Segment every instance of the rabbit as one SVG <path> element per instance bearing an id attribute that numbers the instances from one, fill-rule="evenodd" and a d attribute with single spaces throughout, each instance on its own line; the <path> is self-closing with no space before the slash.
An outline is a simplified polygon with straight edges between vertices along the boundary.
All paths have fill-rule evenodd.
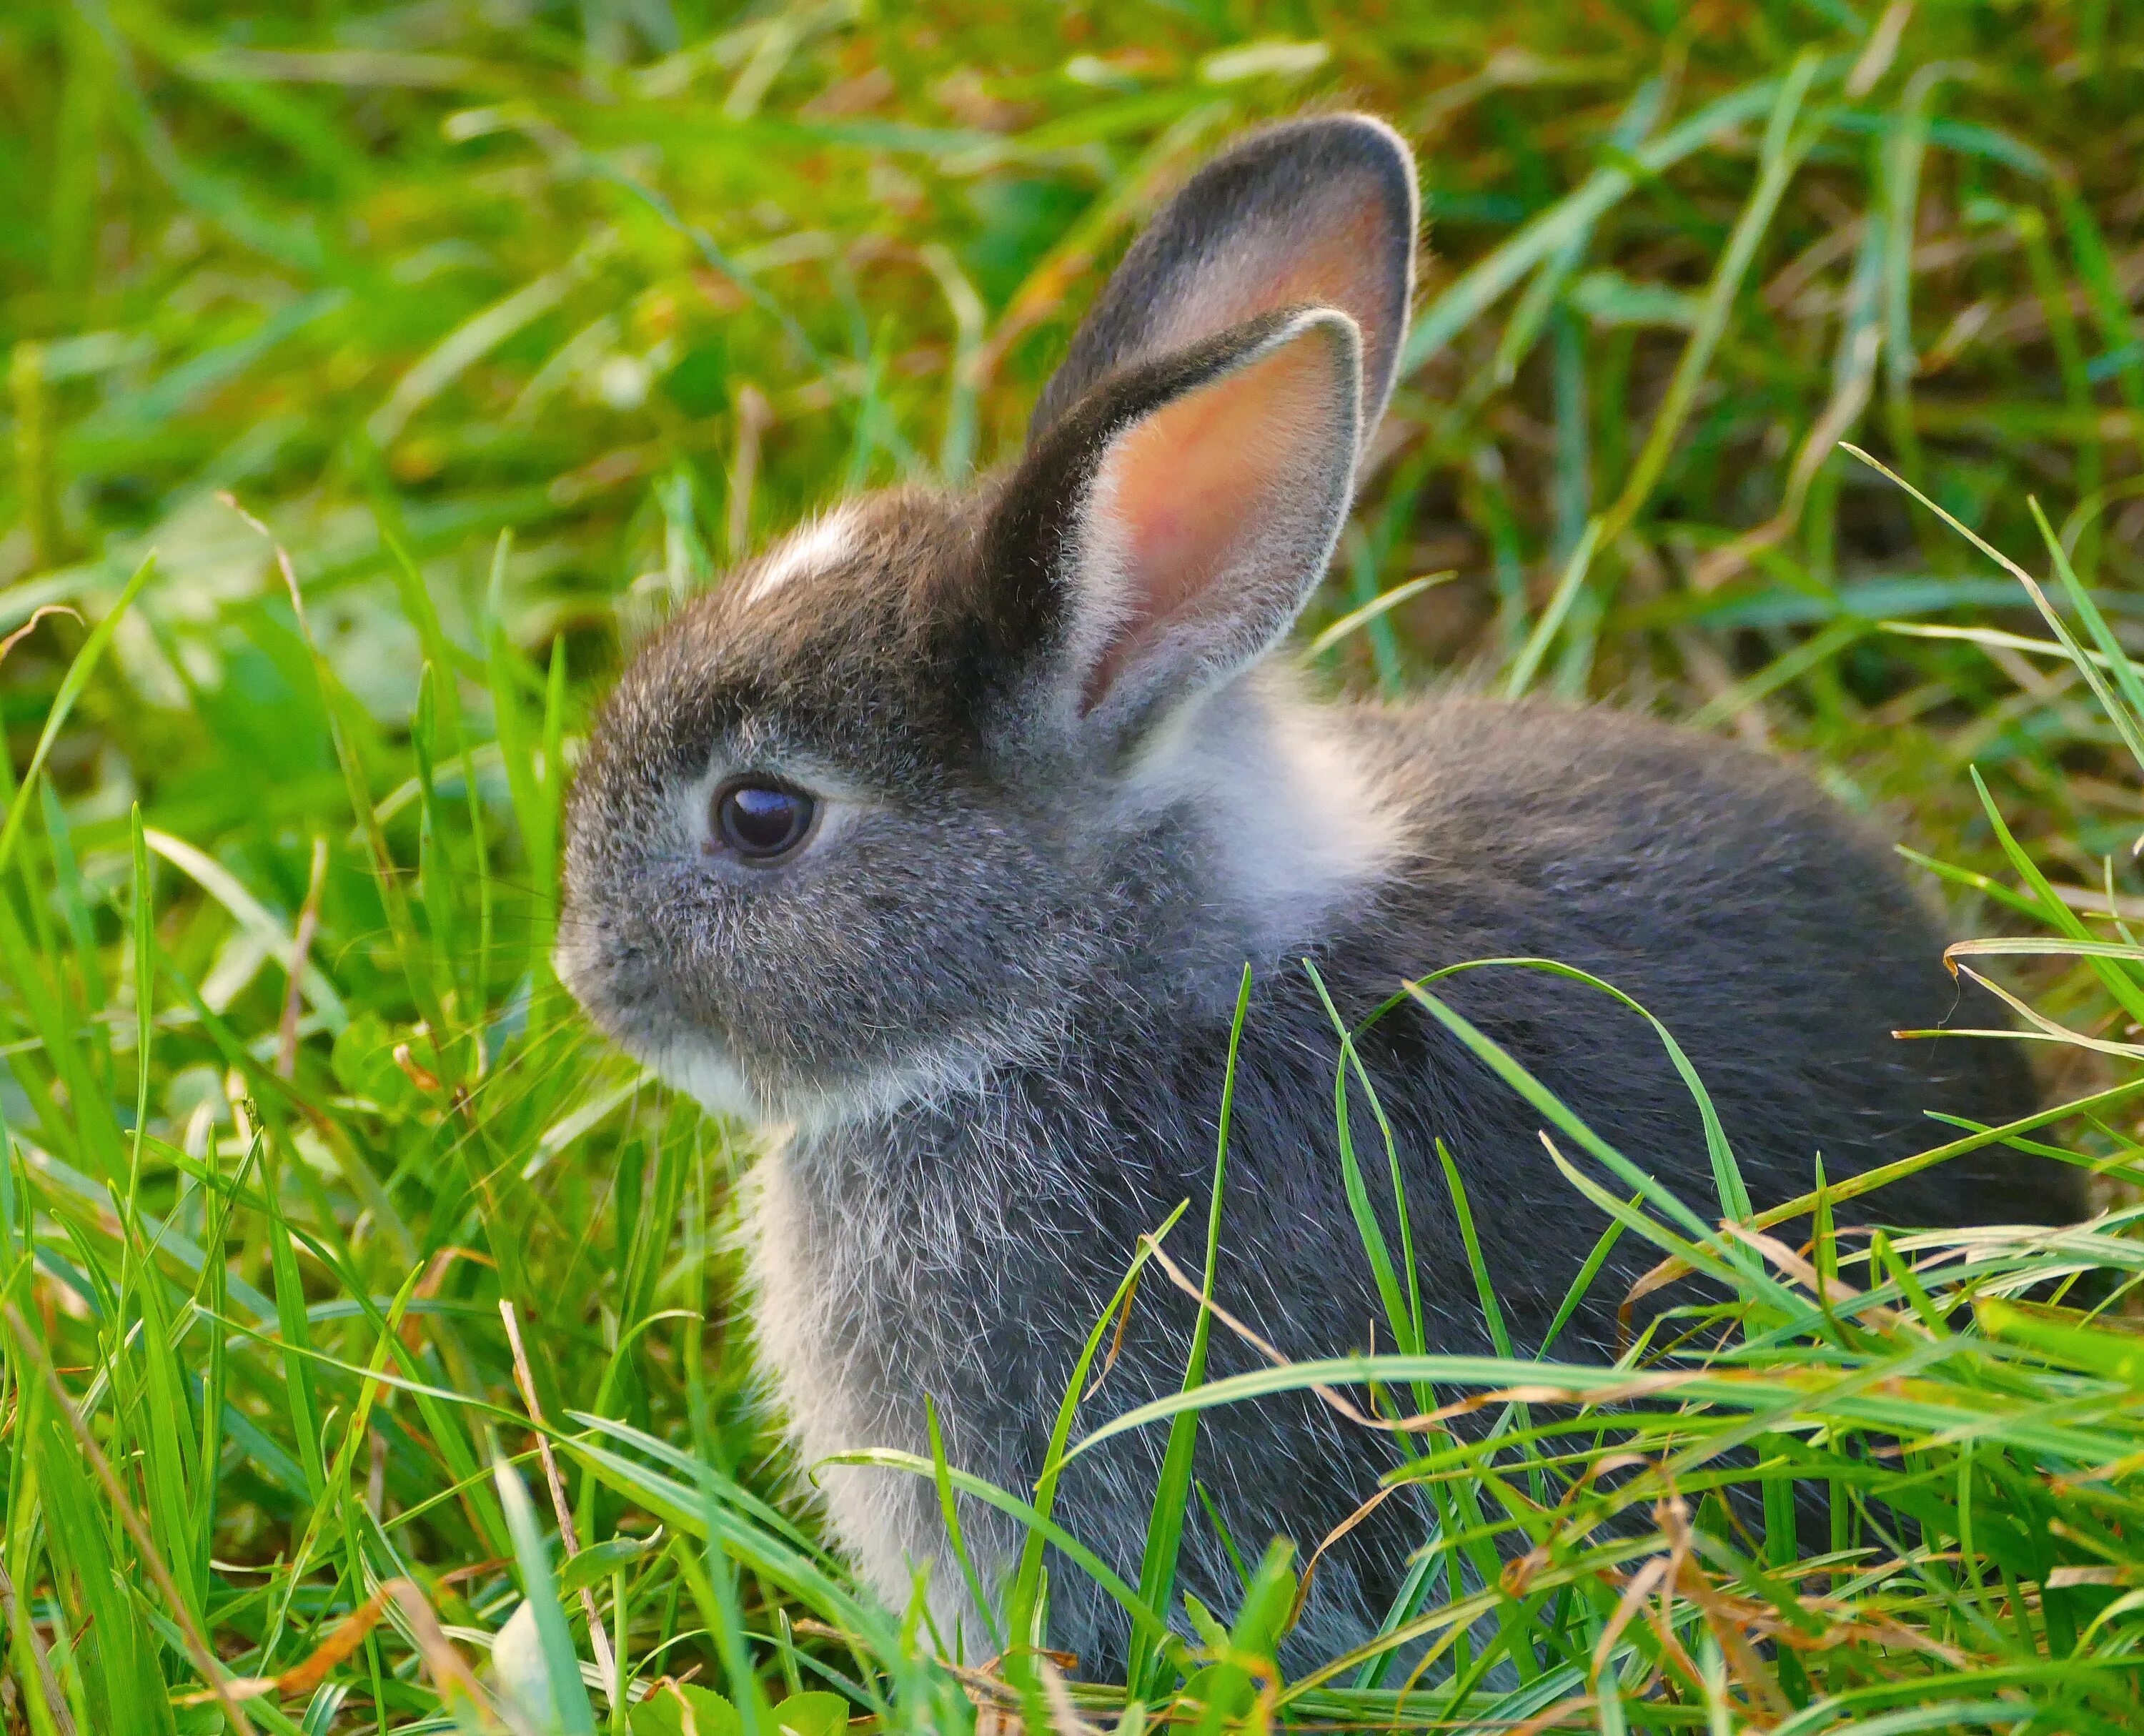
<path id="1" fill-rule="evenodd" d="M 894 1610 L 923 1591 L 945 1643 L 988 1649 L 927 1478 L 823 1460 L 855 1448 L 928 1452 L 927 1397 L 951 1463 L 1017 1493 L 1032 1490 L 1075 1358 L 1145 1235 L 1190 1200 L 1169 1246 L 1198 1267 L 1237 997 L 1248 965 L 1220 1228 L 1217 1302 L 1291 1358 L 1392 1345 L 1344 1186 L 1335 1128 L 1336 1029 L 1305 960 L 1352 1025 L 1428 971 L 1477 958 L 1551 957 L 1604 977 L 1666 1023 L 1695 1061 L 1759 1208 L 1858 1172 L 1932 1144 L 1928 1109 L 1997 1123 L 2031 1113 L 2034 1093 L 2013 1044 L 1892 1040 L 1958 1012 L 1940 927 L 1877 836 L 1791 768 L 1743 747 L 1614 710 L 1433 693 L 1399 705 L 1318 701 L 1278 649 L 1327 569 L 1397 371 L 1413 290 L 1419 201 L 1408 149 L 1380 120 L 1340 112 L 1253 131 L 1194 174 L 1127 252 L 1042 394 L 1020 459 L 966 493 L 906 487 L 841 503 L 686 604 L 634 657 L 595 722 L 570 797 L 558 973 L 602 1030 L 704 1106 L 761 1130 L 748 1204 L 753 1331 L 835 1541 Z M 1509 1332 L 1529 1354 L 1606 1223 L 1554 1169 L 1536 1112 L 1416 1004 L 1402 1002 L 1363 1033 L 1359 1050 L 1397 1140 L 1431 1350 L 1486 1353 L 1491 1345 L 1435 1147 L 1455 1159 Z M 1650 1025 L 1592 988 L 1540 971 L 1498 967 L 1448 977 L 1435 989 L 1623 1152 L 1702 1210 L 1714 1188 L 1699 1112 Z M 1278 1533 L 1308 1551 L 1359 1509 L 1396 1460 L 1390 1439 L 1303 1395 L 1218 1409 L 1203 1418 L 1176 1586 L 1225 1611 L 1247 1559 Z M 1422 1511 L 1389 1500 L 1323 1554 L 1289 1646 L 1328 1657 L 1376 1632 L 1425 1533 Z M 1891 1222 L 2068 1221 L 2080 1206 L 2061 1173 L 2004 1152 L 1921 1173 L 1862 1203 Z M 1057 1491 L 1058 1520 L 1135 1583 L 1167 1430 L 1147 1427 L 1073 1461 Z M 1150 1280 L 1080 1421 L 1086 1427 L 1181 1386 L 1196 1302 Z M 1052 1552 L 1049 1637 L 1097 1677 L 1124 1669 L 1129 1632 L 1119 1607 Z M 1625 1236 L 1558 1343 L 1557 1355 L 1614 1354 L 1616 1305 L 1653 1253 Z M 995 1510 L 962 1500 L 964 1539 L 980 1581 L 1001 1585 L 1024 1535 Z M 1208 1376 L 1263 1366 L 1261 1350 L 1217 1325 Z"/>

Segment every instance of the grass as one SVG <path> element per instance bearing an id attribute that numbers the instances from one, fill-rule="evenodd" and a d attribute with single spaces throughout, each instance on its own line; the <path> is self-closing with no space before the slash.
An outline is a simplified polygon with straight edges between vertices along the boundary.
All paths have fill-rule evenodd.
<path id="1" fill-rule="evenodd" d="M 2133 1328 L 2144 959 L 2132 850 L 2144 727 L 2144 348 L 2130 304 L 2144 271 L 2144 35 L 2127 4 L 1140 5 L 526 4 L 16 0 L 0 26 L 0 316 L 12 463 L 0 479 L 0 801 L 2 1726 L 12 1732 L 570 1730 L 962 1729 L 1018 1714 L 1033 1727 L 2117 1732 L 2144 1698 L 2144 1344 Z M 1959 957 L 2022 998 L 2055 1110 L 2012 1142 L 2094 1166 L 2107 1214 L 2064 1233 L 1835 1238 L 1830 1191 L 1752 1217 L 1724 1151 L 1716 1200 L 1675 1201 L 1514 1071 L 1601 1226 L 1720 1278 L 1732 1302 L 1680 1315 L 1614 1366 L 1427 1355 L 1398 1253 L 1375 1241 L 1381 1152 L 1348 1153 L 1398 1352 L 1208 1384 L 1108 1427 L 1172 1426 L 1251 1390 L 1318 1384 L 1386 1416 L 1473 1410 L 1486 1428 L 1419 1428 L 1408 1466 L 1441 1516 L 1384 1647 L 1284 1679 L 1270 1663 L 1304 1552 L 1248 1557 L 1238 1610 L 1165 1608 L 1184 1477 L 1159 1493 L 1131 1688 L 1066 1683 L 1030 1648 L 1048 1584 L 1031 1550 L 995 1667 L 937 1660 L 918 1614 L 863 1601 L 819 1545 L 753 1384 L 723 1212 L 749 1151 L 587 1035 L 547 969 L 559 807 L 586 712 L 633 632 L 771 531 L 857 486 L 968 473 L 1015 451 L 1032 395 L 1113 252 L 1174 176 L 1247 122 L 1335 98 L 1390 114 L 1418 149 L 1436 249 L 1383 458 L 1304 640 L 1335 687 L 1393 693 L 1442 677 L 1615 698 L 1799 754 L 1844 801 L 1886 814 L 1983 940 Z M 1801 1552 L 1795 1482 L 1820 1491 L 1829 1548 Z M 628 1710 L 611 1674 L 692 1682 Z M 1050 1484 L 988 1496 L 1046 1522 Z M 1098 1432 L 1068 1396 L 1057 1436 L 1074 1453 Z M 1928 1163 L 1987 1136 L 1932 1123 Z M 914 1461 L 954 1510 L 960 1466 Z"/>

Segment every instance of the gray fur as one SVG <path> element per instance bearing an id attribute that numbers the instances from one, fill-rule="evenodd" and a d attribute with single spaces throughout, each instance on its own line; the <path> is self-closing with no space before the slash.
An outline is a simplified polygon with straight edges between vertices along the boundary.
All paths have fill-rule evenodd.
<path id="1" fill-rule="evenodd" d="M 603 1028 L 688 1089 L 767 1128 L 756 1212 L 758 1332 L 806 1461 L 847 1446 L 926 1450 L 923 1398 L 936 1399 L 952 1461 L 1015 1491 L 1030 1488 L 1074 1357 L 1145 1233 L 1187 1198 L 1204 1223 L 1230 1012 L 1243 965 L 1255 970 L 1229 1155 L 1219 1300 L 1293 1356 L 1367 1347 L 1382 1310 L 1343 1194 L 1332 1118 L 1336 1040 L 1299 961 L 1312 958 L 1348 1017 L 1361 1019 L 1406 980 L 1473 957 L 1547 955 L 1605 976 L 1668 1022 L 1705 1078 L 1759 1206 L 1804 1192 L 1819 1152 L 1831 1176 L 1855 1173 L 1928 1143 L 1927 1108 L 1999 1121 L 2030 1107 L 2030 1081 L 2006 1044 L 1893 1040 L 1958 1010 L 1935 923 L 1875 837 L 1788 768 L 1732 746 L 1608 711 L 1437 697 L 1398 707 L 1310 705 L 1273 662 L 1194 662 L 1129 737 L 1098 743 L 1046 695 L 1079 639 L 1078 523 L 1115 434 L 1214 379 L 1273 328 L 1261 318 L 1154 357 L 1139 321 L 1119 365 L 1082 339 L 1080 390 L 1053 407 L 1022 465 L 969 497 L 902 491 L 851 503 L 811 569 L 780 548 L 687 607 L 629 667 L 594 733 L 572 799 L 560 972 Z M 1602 1224 L 1552 1169 L 1530 1110 L 1422 1014 L 1402 1008 L 1371 1030 L 1362 1050 L 1396 1128 L 1436 1349 L 1488 1348 L 1433 1144 L 1442 1138 L 1464 1173 L 1486 1257 L 1516 1338 L 1533 1345 Z M 1572 982 L 1504 968 L 1461 975 L 1439 991 L 1564 1096 L 1604 1136 L 1702 1208 L 1711 1183 L 1698 1114 L 1644 1023 Z M 1282 1399 L 1208 1417 L 1197 1471 L 1247 1553 L 1283 1532 L 1308 1550 L 1374 1490 L 1391 1448 L 1310 1400 Z M 891 1473 L 832 1468 L 822 1478 L 831 1525 L 870 1583 L 898 1604 L 921 1562 L 944 1622 L 964 1616 L 927 1484 Z M 1422 1531 L 1420 1512 L 1391 1501 L 1320 1566 L 1297 1644 L 1328 1655 L 1375 1625 Z M 2077 1206 L 2062 1175 L 1993 1153 L 1874 1195 L 1874 1215 L 1924 1225 L 2063 1217 Z M 714 781 L 740 770 L 782 775 L 831 796 L 823 837 L 787 868 L 751 869 L 710 851 L 705 806 Z M 1134 1580 L 1164 1432 L 1149 1429 L 1076 1462 L 1058 1496 L 1065 1524 Z M 1145 1284 L 1119 1359 L 1082 1416 L 1090 1425 L 1179 1383 L 1192 1317 L 1182 1297 Z M 1358 175 L 1368 127 L 1344 117 L 1253 138 L 1255 228 L 1272 230 L 1278 185 L 1313 203 L 1332 162 Z M 1052 1637 L 1098 1674 L 1121 1666 L 1124 1624 L 1074 1568 L 1053 1570 Z M 1647 1257 L 1626 1238 L 1561 1347 L 1607 1353 L 1616 1303 Z M 1179 1585 L 1223 1610 L 1236 1584 L 1218 1535 L 1194 1512 Z M 1017 1536 L 984 1510 L 962 1510 L 985 1575 L 1003 1572 Z M 1291 543 L 1240 583 L 1277 583 L 1307 558 Z M 1253 1366 L 1253 1353 L 1217 1332 L 1214 1372 Z M 1149 255 L 1143 280 L 1181 286 L 1199 275 Z M 1363 328 L 1365 354 L 1396 351 L 1397 331 Z M 1194 228 L 1209 254 L 1226 216 L 1204 210 Z"/>

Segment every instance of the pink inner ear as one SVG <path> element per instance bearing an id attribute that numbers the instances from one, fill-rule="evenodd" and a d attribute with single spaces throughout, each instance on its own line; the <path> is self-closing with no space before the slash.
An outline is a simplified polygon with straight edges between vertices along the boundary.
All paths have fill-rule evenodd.
<path id="1" fill-rule="evenodd" d="M 1223 607 L 1258 575 L 1244 571 L 1284 521 L 1313 509 L 1301 497 L 1331 466 L 1351 466 L 1352 435 L 1333 350 L 1338 337 L 1328 325 L 1314 327 L 1265 357 L 1167 404 L 1117 438 L 1098 469 L 1091 501 L 1095 544 L 1118 569 L 1104 583 L 1115 591 L 1111 632 L 1085 684 L 1084 707 L 1091 711 L 1129 665 L 1171 627 Z M 1333 444 L 1344 439 L 1351 450 L 1336 454 Z"/>
<path id="2" fill-rule="evenodd" d="M 1251 318 L 1296 306 L 1315 305 L 1338 308 L 1354 319 L 1364 339 L 1366 379 L 1381 379 L 1387 349 L 1394 340 L 1392 322 L 1407 310 L 1388 307 L 1385 275 L 1389 216 L 1380 188 L 1352 177 L 1321 200 L 1313 228 L 1283 233 L 1285 251 L 1252 243 L 1201 277 L 1197 292 L 1156 327 L 1151 347 L 1158 350 L 1182 347 Z"/>

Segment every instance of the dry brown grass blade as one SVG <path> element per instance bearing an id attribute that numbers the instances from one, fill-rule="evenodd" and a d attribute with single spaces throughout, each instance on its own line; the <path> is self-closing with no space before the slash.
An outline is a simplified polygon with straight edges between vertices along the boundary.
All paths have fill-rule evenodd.
<path id="1" fill-rule="evenodd" d="M 467 1259 L 480 1266 L 495 1269 L 495 1262 L 489 1254 L 452 1242 L 436 1250 L 429 1259 L 425 1271 L 412 1293 L 412 1300 L 432 1301 L 437 1298 L 445 1276 L 456 1259 Z M 414 1352 L 419 1347 L 424 1316 L 411 1311 L 406 1317 L 400 1329 L 404 1343 Z"/>
<path id="2" fill-rule="evenodd" d="M 1680 1595 L 1690 1559 L 1692 1541 L 1687 1524 L 1687 1510 L 1680 1495 L 1670 1494 L 1655 1505 L 1655 1521 L 1670 1545 L 1667 1555 L 1660 1559 L 1665 1570 L 1655 1582 L 1658 1595 L 1648 1617 L 1665 1660 L 1685 1676 L 1692 1689 L 1700 1689 L 1704 1675 L 1674 1629 L 1675 1600 Z M 1670 1517 L 1679 1511 L 1684 1522 L 1678 1530 L 1670 1529 Z"/>
<path id="3" fill-rule="evenodd" d="M 35 608 L 27 621 L 0 641 L 0 660 L 3 660 L 22 640 L 28 636 L 45 618 L 50 615 L 66 615 L 81 624 L 82 618 L 78 611 L 66 604 L 47 603 Z"/>
<path id="4" fill-rule="evenodd" d="M 1507 1561 L 1499 1578 L 1505 1592 L 1516 1598 L 1524 1598 L 1537 1575 L 1553 1562 L 1557 1550 L 1569 1539 L 1578 1500 L 1601 1478 L 1625 1469 L 1659 1469 L 1659 1461 L 1639 1452 L 1613 1452 L 1588 1462 L 1565 1490 L 1554 1510 L 1556 1520 L 1556 1530 L 1523 1555 Z M 1579 1528 L 1581 1537 L 1596 1527 L 1591 1525 Z"/>
<path id="5" fill-rule="evenodd" d="M 1893 0 L 1871 31 L 1866 45 L 1849 74 L 1844 87 L 1845 95 L 1858 99 L 1867 95 L 1889 70 L 1914 8 L 1914 0 Z"/>
<path id="6" fill-rule="evenodd" d="M 727 553 L 732 563 L 742 560 L 750 549 L 752 507 L 757 488 L 763 437 L 777 419 L 773 405 L 757 387 L 747 383 L 737 391 L 736 404 L 737 439 L 731 463 L 725 529 Z"/>
<path id="7" fill-rule="evenodd" d="M 1100 1368 L 1082 1397 L 1083 1403 L 1093 1397 L 1116 1363 L 1130 1322 L 1142 1273 L 1135 1268 L 1130 1276 L 1111 1337 Z"/>
<path id="8" fill-rule="evenodd" d="M 1784 540 L 1799 525 L 1815 477 L 1838 444 L 1853 429 L 1869 404 L 1883 337 L 1880 327 L 1872 324 L 1856 335 L 1847 370 L 1834 393 L 1810 427 L 1793 463 L 1783 503 L 1773 517 L 1705 558 L 1692 573 L 1690 584 L 1700 593 L 1714 591 L 1747 567 L 1757 555 Z"/>
<path id="9" fill-rule="evenodd" d="M 236 1679 L 227 1684 L 233 1698 L 246 1701 L 271 1694 L 288 1698 L 310 1694 L 326 1677 L 328 1673 L 354 1654 L 383 1617 L 386 1603 L 399 1586 L 409 1583 L 398 1579 L 383 1582 L 365 1601 L 339 1623 L 305 1659 L 275 1677 Z M 211 1690 L 202 1690 L 175 1698 L 176 1704 L 203 1704 L 216 1697 Z"/>
<path id="10" fill-rule="evenodd" d="M 1404 1486 L 1400 1484 L 1387 1484 L 1364 1501 L 1347 1518 L 1329 1530 L 1305 1563 L 1283 1629 L 1292 1629 L 1300 1619 L 1318 1565 L 1327 1552 L 1359 1525 Z"/>
<path id="11" fill-rule="evenodd" d="M 1065 1677 L 1045 1656 L 1040 1659 L 1038 1664 L 1045 1699 L 1050 1712 L 1055 1736 L 1100 1736 L 1102 1732 L 1083 1719 L 1072 1699 Z"/>
<path id="12" fill-rule="evenodd" d="M 1687 1502 L 1677 1497 L 1660 1502 L 1655 1511 L 1661 1529 L 1670 1538 L 1680 1565 L 1678 1588 L 1700 1610 L 1728 1664 L 1736 1684 L 1760 1698 L 1773 1719 L 1783 1719 L 1792 1714 L 1794 1706 L 1749 1641 L 1745 1613 L 1724 1595 L 1695 1553 Z"/>
<path id="13" fill-rule="evenodd" d="M 537 1450 L 559 1527 L 561 1541 L 568 1556 L 578 1552 L 579 1544 L 570 1505 L 550 1443 L 523 1341 L 517 1312 L 510 1299 L 501 1297 L 498 1304 L 510 1347 L 517 1383 L 535 1430 Z M 591 1589 L 583 1586 L 578 1594 L 588 1624 L 595 1660 L 613 1706 L 622 1703 L 624 1687 Z"/>
<path id="14" fill-rule="evenodd" d="M 385 1586 L 411 1634 L 416 1647 L 443 1698 L 451 1700 L 454 1692 L 464 1696 L 469 1704 L 481 1708 L 489 1703 L 475 1676 L 443 1630 L 428 1600 L 415 1585 L 405 1580 L 390 1580 Z"/>
<path id="15" fill-rule="evenodd" d="M 1647 1561 L 1629 1577 L 1617 1605 L 1601 1633 L 1592 1655 L 1591 1674 L 1596 1684 L 1609 1664 L 1616 1642 L 1640 1611 L 1655 1586 L 1666 1576 L 1670 1568 L 1670 1558 L 1661 1555 Z"/>
<path id="16" fill-rule="evenodd" d="M 1597 1704 L 1591 1695 L 1578 1695 L 1560 1701 L 1504 1733 L 1504 1736 L 1542 1736 L 1542 1733 L 1558 1728 L 1596 1729 L 1596 1724 L 1571 1725 L 1566 1722 L 1592 1711 Z"/>
<path id="17" fill-rule="evenodd" d="M 1810 1292 L 1824 1306 L 1843 1307 L 1866 1317 L 1888 1328 L 1908 1326 L 1907 1317 L 1888 1307 L 1866 1303 L 1865 1293 L 1834 1275 L 1826 1279 L 1812 1263 L 1777 1238 L 1737 1223 L 1722 1222 L 1723 1233 L 1759 1252 L 1768 1262 Z"/>
<path id="18" fill-rule="evenodd" d="M 33 1623 L 23 1619 L 21 1629 L 26 1637 L 44 1702 L 53 1719 L 58 1736 L 76 1736 L 76 1727 L 65 1696 L 52 1669 L 49 1654 Z M 19 1614 L 15 1585 L 3 1562 L 0 1560 L 0 1622 L 9 1634 L 13 1634 Z"/>
<path id="19" fill-rule="evenodd" d="M 325 834 L 315 836 L 308 887 L 295 933 L 285 995 L 279 1026 L 275 1071 L 277 1076 L 286 1080 L 295 1077 L 300 1013 L 302 1009 L 302 980 L 318 929 L 328 861 L 328 845 Z"/>

